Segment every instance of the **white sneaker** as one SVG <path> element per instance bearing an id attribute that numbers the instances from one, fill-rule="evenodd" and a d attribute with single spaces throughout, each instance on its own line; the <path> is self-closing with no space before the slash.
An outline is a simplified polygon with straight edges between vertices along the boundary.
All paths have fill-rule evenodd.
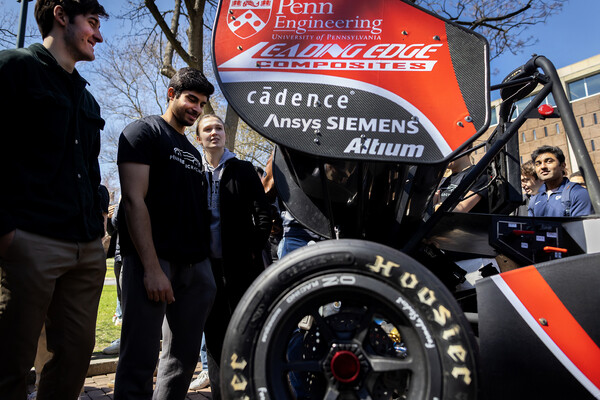
<path id="1" fill-rule="evenodd" d="M 114 341 L 107 347 L 102 350 L 102 353 L 109 355 L 115 355 L 119 354 L 120 348 L 120 338 Z"/>
<path id="2" fill-rule="evenodd" d="M 202 370 L 196 379 L 191 382 L 189 389 L 192 390 L 197 390 L 205 388 L 209 386 L 210 384 L 209 378 L 207 370 Z"/>

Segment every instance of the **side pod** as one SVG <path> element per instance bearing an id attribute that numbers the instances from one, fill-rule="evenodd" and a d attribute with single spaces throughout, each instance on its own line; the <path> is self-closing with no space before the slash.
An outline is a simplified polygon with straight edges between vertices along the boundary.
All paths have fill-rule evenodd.
<path id="1" fill-rule="evenodd" d="M 484 399 L 600 399 L 600 393 L 600 258 L 600 254 L 588 254 L 543 263 L 511 271 L 482 280 L 477 284 L 481 365 Z"/>

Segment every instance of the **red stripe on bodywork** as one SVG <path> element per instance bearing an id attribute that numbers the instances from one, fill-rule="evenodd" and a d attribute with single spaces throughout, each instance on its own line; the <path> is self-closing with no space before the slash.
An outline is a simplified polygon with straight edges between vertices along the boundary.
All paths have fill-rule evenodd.
<path id="1" fill-rule="evenodd" d="M 530 266 L 501 274 L 501 276 L 532 316 L 536 320 L 551 339 L 573 363 L 596 387 L 600 388 L 600 349 L 567 309 L 535 267 Z M 546 325 L 539 321 L 546 320 Z"/>

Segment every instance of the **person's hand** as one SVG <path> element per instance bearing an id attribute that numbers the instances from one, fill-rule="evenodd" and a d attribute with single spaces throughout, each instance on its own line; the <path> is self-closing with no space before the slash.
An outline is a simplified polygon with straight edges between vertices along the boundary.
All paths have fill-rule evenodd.
<path id="1" fill-rule="evenodd" d="M 432 202 L 434 206 L 434 211 L 438 211 L 437 210 L 441 205 L 441 190 L 436 190 L 433 197 Z"/>
<path id="2" fill-rule="evenodd" d="M 434 192 L 433 201 L 432 199 L 433 204 L 440 204 L 441 202 L 441 190 L 436 190 L 435 194 Z"/>
<path id="3" fill-rule="evenodd" d="M 169 304 L 175 301 L 174 295 L 170 281 L 161 269 L 157 269 L 151 272 L 146 271 L 144 274 L 144 283 L 148 297 L 152 301 L 161 302 L 165 301 Z"/>
<path id="4" fill-rule="evenodd" d="M 15 233 L 16 229 L 12 231 L 7 233 L 1 236 L 0 237 L 0 257 L 4 257 L 6 254 L 6 252 L 10 245 L 11 245 L 14 238 Z"/>

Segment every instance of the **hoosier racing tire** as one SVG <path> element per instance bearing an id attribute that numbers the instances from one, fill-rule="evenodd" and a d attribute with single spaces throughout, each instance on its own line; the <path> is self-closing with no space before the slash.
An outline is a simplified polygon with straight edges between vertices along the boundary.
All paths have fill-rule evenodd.
<path id="1" fill-rule="evenodd" d="M 312 399 L 390 399 L 476 399 L 478 391 L 477 346 L 466 318 L 451 294 L 433 274 L 409 256 L 386 246 L 361 240 L 337 240 L 323 242 L 297 250 L 267 269 L 250 287 L 235 310 L 226 335 L 221 363 L 221 390 L 225 399 L 269 399 L 273 400 Z"/>

